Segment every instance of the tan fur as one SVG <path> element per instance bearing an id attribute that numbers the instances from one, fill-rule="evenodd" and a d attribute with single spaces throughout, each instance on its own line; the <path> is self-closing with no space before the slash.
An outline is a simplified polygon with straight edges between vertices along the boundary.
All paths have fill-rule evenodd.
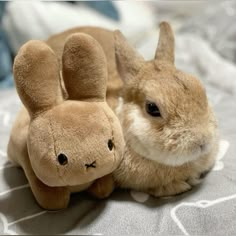
<path id="1" fill-rule="evenodd" d="M 68 204 L 71 192 L 84 190 L 90 187 L 90 191 L 95 195 L 103 194 L 100 188 L 91 184 L 98 178 L 98 185 L 102 185 L 103 178 L 105 183 L 111 184 L 110 188 L 113 188 L 109 174 L 117 168 L 121 161 L 123 152 L 124 142 L 121 128 L 118 120 L 105 101 L 107 77 L 107 63 L 103 50 L 96 40 L 86 34 L 73 34 L 66 40 L 62 55 L 61 66 L 58 62 L 58 58 L 47 44 L 41 41 L 33 40 L 23 45 L 14 61 L 14 77 L 18 93 L 25 106 L 18 115 L 12 130 L 8 146 L 8 157 L 23 168 L 28 179 L 33 193 L 40 206 L 50 210 L 65 208 Z M 60 83 L 60 70 L 62 70 L 63 80 L 68 97 L 67 101 L 63 99 Z M 68 162 L 63 165 L 59 163 L 58 156 L 61 152 L 66 155 Z M 115 145 L 111 151 L 108 147 L 109 139 Z M 87 168 L 86 166 L 94 162 L 96 166 Z"/>
<path id="2" fill-rule="evenodd" d="M 117 112 L 122 125 L 126 144 L 124 160 L 120 166 L 114 173 L 115 180 L 118 186 L 124 188 L 129 188 L 144 191 L 155 196 L 166 196 L 178 194 L 188 190 L 202 180 L 202 176 L 213 167 L 218 147 L 217 123 L 211 108 L 208 103 L 205 90 L 200 82 L 196 78 L 181 71 L 175 68 L 174 63 L 174 36 L 169 24 L 163 21 L 160 28 L 160 37 L 156 54 L 155 59 L 150 61 L 146 61 L 133 49 L 119 32 L 115 32 L 115 50 L 118 63 L 118 70 L 124 82 L 122 97 L 123 101 Z M 161 113 L 161 117 L 153 117 L 148 114 L 145 109 L 145 105 L 146 101 L 151 101 L 157 104 Z M 126 60 L 129 60 L 128 65 Z"/>

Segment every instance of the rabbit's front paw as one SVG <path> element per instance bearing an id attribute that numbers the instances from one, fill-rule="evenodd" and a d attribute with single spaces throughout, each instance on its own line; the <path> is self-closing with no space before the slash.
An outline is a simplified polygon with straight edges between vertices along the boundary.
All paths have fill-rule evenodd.
<path id="1" fill-rule="evenodd" d="M 174 182 L 170 183 L 167 185 L 160 186 L 154 189 L 150 189 L 149 188 L 148 193 L 156 197 L 167 197 L 176 195 L 181 194 L 188 191 L 192 188 L 190 184 L 184 181 L 172 181 Z"/>
<path id="2" fill-rule="evenodd" d="M 111 174 L 110 174 L 98 179 L 89 187 L 88 192 L 94 196 L 95 197 L 101 199 L 108 197 L 113 191 L 115 186 L 113 178 Z"/>
<path id="3" fill-rule="evenodd" d="M 205 178 L 209 173 L 211 171 L 212 167 L 211 168 L 207 170 L 203 170 L 203 171 L 198 173 L 194 176 L 189 177 L 186 181 L 186 182 L 192 186 L 194 186 L 200 184 Z"/>

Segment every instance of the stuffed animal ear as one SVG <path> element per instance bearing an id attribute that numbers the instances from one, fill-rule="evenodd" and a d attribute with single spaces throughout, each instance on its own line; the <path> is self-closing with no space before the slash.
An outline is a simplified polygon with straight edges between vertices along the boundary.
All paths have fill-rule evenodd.
<path id="1" fill-rule="evenodd" d="M 100 45 L 95 39 L 88 35 L 83 33 L 75 33 L 68 37 L 65 44 L 62 58 L 63 74 L 64 83 L 68 94 L 68 99 L 75 100 L 105 101 L 107 82 L 108 74 L 107 63 L 105 55 L 103 50 Z"/>
<path id="2" fill-rule="evenodd" d="M 159 38 L 158 45 L 156 50 L 155 59 L 158 60 L 166 61 L 172 64 L 174 64 L 175 57 L 174 55 L 175 45 L 174 34 L 170 25 L 166 22 L 161 22 L 160 27 L 160 33 Z"/>
<path id="3" fill-rule="evenodd" d="M 129 44 L 127 40 L 119 30 L 116 30 L 114 33 L 115 48 L 116 62 L 118 71 L 121 77 L 124 82 L 128 82 L 131 79 L 137 74 L 144 63 L 144 58 Z"/>
<path id="4" fill-rule="evenodd" d="M 59 72 L 59 67 L 57 59 L 54 53 L 44 42 L 36 40 L 31 40 L 22 46 L 17 55 L 14 61 L 13 71 L 14 75 L 15 82 L 18 93 L 23 103 L 27 109 L 30 115 L 34 115 L 43 111 L 47 110 L 51 108 L 57 104 L 62 100 L 61 92 L 59 80 L 60 77 Z"/>

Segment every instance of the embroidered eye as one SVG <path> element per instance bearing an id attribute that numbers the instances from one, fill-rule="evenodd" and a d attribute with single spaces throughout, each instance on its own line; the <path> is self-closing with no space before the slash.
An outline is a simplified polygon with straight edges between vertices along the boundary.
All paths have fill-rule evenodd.
<path id="1" fill-rule="evenodd" d="M 146 112 L 150 115 L 154 117 L 161 117 L 161 114 L 159 109 L 157 105 L 153 102 L 147 101 L 146 104 Z"/>
<path id="2" fill-rule="evenodd" d="M 68 163 L 68 159 L 66 155 L 62 153 L 60 154 L 59 154 L 57 158 L 60 165 L 66 165 Z"/>
<path id="3" fill-rule="evenodd" d="M 108 142 L 108 147 L 111 152 L 112 150 L 114 146 L 114 145 L 111 139 L 109 139 Z"/>

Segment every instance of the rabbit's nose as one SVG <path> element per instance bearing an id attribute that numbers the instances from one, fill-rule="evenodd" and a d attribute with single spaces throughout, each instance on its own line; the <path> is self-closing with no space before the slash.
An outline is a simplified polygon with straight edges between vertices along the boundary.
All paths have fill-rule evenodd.
<path id="1" fill-rule="evenodd" d="M 201 151 L 204 151 L 206 149 L 206 145 L 205 144 L 201 144 L 200 147 Z"/>
<path id="2" fill-rule="evenodd" d="M 66 165 L 68 163 L 68 159 L 66 155 L 62 153 L 58 155 L 57 159 L 60 165 Z"/>
<path id="3" fill-rule="evenodd" d="M 210 144 L 206 143 L 204 143 L 200 145 L 200 148 L 202 152 L 207 152 L 209 149 Z"/>

